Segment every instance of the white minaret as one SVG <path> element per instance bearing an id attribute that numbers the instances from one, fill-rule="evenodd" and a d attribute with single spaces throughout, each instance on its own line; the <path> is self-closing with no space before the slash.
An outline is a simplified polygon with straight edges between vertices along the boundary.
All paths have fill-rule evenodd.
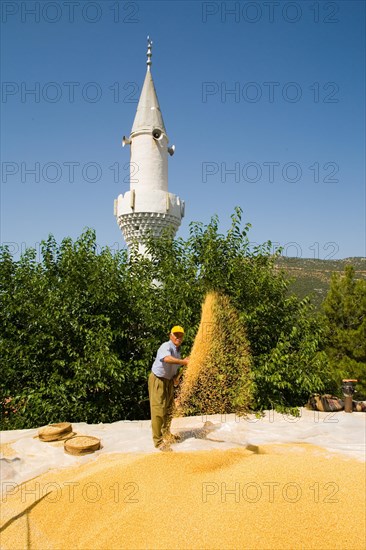
<path id="1" fill-rule="evenodd" d="M 162 230 L 171 226 L 174 236 L 180 225 L 181 220 L 184 215 L 185 203 L 177 196 L 168 192 L 168 152 L 172 157 L 176 146 L 168 147 L 168 139 L 155 89 L 151 72 L 152 42 L 148 36 L 147 65 L 147 71 L 130 136 L 130 138 L 123 137 L 123 146 L 130 145 L 130 189 L 124 195 L 120 194 L 114 203 L 114 213 L 125 240 L 129 247 L 136 241 L 142 254 L 145 250 L 144 240 L 150 232 L 157 237 L 161 235 Z"/>

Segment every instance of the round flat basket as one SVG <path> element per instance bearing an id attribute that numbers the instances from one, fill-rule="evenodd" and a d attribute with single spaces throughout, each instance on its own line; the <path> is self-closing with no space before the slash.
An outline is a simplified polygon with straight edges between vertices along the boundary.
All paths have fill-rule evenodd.
<path id="1" fill-rule="evenodd" d="M 51 424 L 45 427 L 38 430 L 38 436 L 41 441 L 55 441 L 63 438 L 72 432 L 72 427 L 71 423 L 67 422 L 63 422 L 61 423 Z"/>
<path id="2" fill-rule="evenodd" d="M 79 435 L 81 436 L 76 436 L 64 442 L 64 449 L 68 454 L 77 455 L 82 455 L 92 453 L 100 449 L 101 443 L 100 439 L 92 436 L 87 436 Z"/>

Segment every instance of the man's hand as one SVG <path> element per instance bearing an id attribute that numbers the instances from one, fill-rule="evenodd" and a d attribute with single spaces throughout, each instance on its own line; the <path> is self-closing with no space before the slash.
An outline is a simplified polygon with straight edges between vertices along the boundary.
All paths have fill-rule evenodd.
<path id="1" fill-rule="evenodd" d="M 182 374 L 182 371 L 180 372 L 174 377 L 173 376 L 173 381 L 174 387 L 177 387 L 179 385 L 179 381 Z"/>
<path id="2" fill-rule="evenodd" d="M 180 378 L 186 369 L 187 364 L 188 366 L 189 360 L 190 358 L 188 357 L 182 360 L 182 362 L 184 362 L 178 373 L 173 379 L 174 385 L 175 387 L 179 385 L 179 382 Z"/>

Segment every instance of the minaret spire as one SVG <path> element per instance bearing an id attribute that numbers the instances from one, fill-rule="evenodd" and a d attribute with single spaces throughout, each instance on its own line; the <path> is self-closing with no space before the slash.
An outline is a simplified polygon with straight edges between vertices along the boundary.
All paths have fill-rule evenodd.
<path id="1" fill-rule="evenodd" d="M 152 52 L 152 47 L 153 43 L 149 36 L 147 36 L 148 45 L 147 54 L 147 70 L 149 71 L 151 70 L 152 60 L 151 62 Z"/>
<path id="2" fill-rule="evenodd" d="M 170 228 L 175 234 L 179 227 L 185 212 L 185 202 L 178 196 L 168 192 L 168 156 L 173 156 L 175 149 L 174 145 L 170 146 L 158 100 L 151 72 L 152 42 L 148 35 L 147 64 L 147 70 L 129 139 L 124 136 L 122 142 L 123 146 L 130 145 L 130 188 L 124 195 L 120 194 L 115 201 L 115 216 L 128 246 L 138 242 L 140 252 L 144 254 L 146 250 L 145 243 L 146 238 L 152 234 L 158 238 L 164 229 Z"/>

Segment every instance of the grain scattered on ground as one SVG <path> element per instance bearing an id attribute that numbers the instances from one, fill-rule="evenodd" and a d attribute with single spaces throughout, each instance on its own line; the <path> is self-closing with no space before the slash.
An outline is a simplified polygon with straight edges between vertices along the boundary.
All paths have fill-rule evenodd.
<path id="1" fill-rule="evenodd" d="M 199 451 L 189 453 L 108 455 L 78 467 L 50 472 L 24 484 L 13 495 L 9 494 L 2 505 L 1 532 L 2 549 L 91 549 L 221 549 L 292 550 L 363 548 L 365 541 L 365 465 L 359 461 L 332 455 L 317 447 L 304 445 L 265 445 L 263 455 L 241 448 L 223 451 Z"/>

